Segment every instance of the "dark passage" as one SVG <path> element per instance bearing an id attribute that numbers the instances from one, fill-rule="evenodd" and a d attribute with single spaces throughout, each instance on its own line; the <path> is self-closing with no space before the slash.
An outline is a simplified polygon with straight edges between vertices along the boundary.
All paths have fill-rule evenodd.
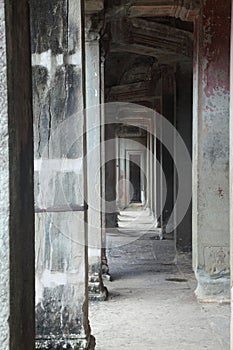
<path id="1" fill-rule="evenodd" d="M 141 184 L 140 166 L 139 168 L 140 160 L 140 155 L 131 155 L 130 158 L 130 181 L 133 187 L 133 195 L 130 203 L 141 202 L 141 189 L 140 182 Z"/>

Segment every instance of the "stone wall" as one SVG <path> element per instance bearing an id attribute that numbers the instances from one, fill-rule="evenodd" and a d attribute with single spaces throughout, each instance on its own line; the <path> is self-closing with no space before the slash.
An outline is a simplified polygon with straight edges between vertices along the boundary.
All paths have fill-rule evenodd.
<path id="1" fill-rule="evenodd" d="M 0 335 L 0 340 L 4 349 L 9 349 L 9 326 L 7 321 L 10 313 L 9 296 L 9 253 L 10 249 L 9 245 L 10 241 L 9 236 L 9 217 L 10 209 L 9 186 L 9 170 L 8 163 L 9 165 L 8 134 L 8 120 L 7 97 L 7 88 L 6 65 L 6 56 L 5 19 L 4 2 L 0 1 L 0 38 L 1 42 L 0 63 L 0 69 L 1 73 L 0 77 L 1 105 L 0 132 L 0 185 L 1 189 L 0 194 L 0 240 L 1 244 L 0 255 L 0 271 L 1 277 L 0 288 L 1 292 L 0 297 L 1 310 L 0 315 L 1 328 Z"/>
<path id="2" fill-rule="evenodd" d="M 0 97 L 1 101 L 0 134 L 0 184 L 1 188 L 0 195 L 0 262 L 1 286 L 0 301 L 1 305 L 0 318 L 1 325 L 0 338 L 1 346 L 5 349 L 16 349 L 20 347 L 26 350 L 34 348 L 34 220 L 33 183 L 33 144 L 32 119 L 31 80 L 29 18 L 29 10 L 27 1 L 13 2 L 0 0 L 0 37 L 1 41 L 0 56 Z"/>

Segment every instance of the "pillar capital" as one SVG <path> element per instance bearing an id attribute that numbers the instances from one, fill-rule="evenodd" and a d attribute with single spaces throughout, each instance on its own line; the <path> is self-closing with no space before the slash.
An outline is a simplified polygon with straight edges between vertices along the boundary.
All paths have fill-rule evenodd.
<path id="1" fill-rule="evenodd" d="M 99 42 L 100 38 L 100 34 L 96 31 L 92 30 L 89 30 L 85 29 L 85 42 Z"/>
<path id="2" fill-rule="evenodd" d="M 100 38 L 100 34 L 103 27 L 103 19 L 98 15 L 86 15 L 85 20 L 85 41 L 87 42 L 91 42 L 98 41 L 99 43 Z"/>

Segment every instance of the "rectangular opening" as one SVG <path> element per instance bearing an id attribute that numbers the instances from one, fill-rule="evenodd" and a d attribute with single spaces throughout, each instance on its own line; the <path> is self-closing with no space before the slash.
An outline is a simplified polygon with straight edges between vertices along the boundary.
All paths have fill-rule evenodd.
<path id="1" fill-rule="evenodd" d="M 139 155 L 130 155 L 130 181 L 132 188 L 132 196 L 131 203 L 141 202 L 141 171 L 140 166 L 141 156 Z"/>

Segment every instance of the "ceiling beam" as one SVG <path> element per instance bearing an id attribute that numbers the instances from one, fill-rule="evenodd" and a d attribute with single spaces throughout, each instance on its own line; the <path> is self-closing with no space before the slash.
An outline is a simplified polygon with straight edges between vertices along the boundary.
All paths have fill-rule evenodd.
<path id="1" fill-rule="evenodd" d="M 132 0 L 131 4 L 128 9 L 128 17 L 165 17 L 167 16 L 174 17 L 189 21 L 193 21 L 199 13 L 200 5 L 200 0 Z"/>
<path id="2" fill-rule="evenodd" d="M 107 91 L 107 101 L 110 102 L 127 102 L 142 101 L 154 97 L 153 83 L 150 79 L 150 81 L 144 81 L 140 82 L 114 86 Z"/>
<path id="3" fill-rule="evenodd" d="M 131 18 L 133 19 L 123 19 L 112 23 L 111 35 L 112 39 L 110 46 L 110 52 L 128 52 L 155 57 L 159 60 L 158 61 L 166 63 L 192 59 L 193 51 L 193 35 L 192 33 L 163 24 L 155 22 L 151 22 L 141 19 Z"/>

